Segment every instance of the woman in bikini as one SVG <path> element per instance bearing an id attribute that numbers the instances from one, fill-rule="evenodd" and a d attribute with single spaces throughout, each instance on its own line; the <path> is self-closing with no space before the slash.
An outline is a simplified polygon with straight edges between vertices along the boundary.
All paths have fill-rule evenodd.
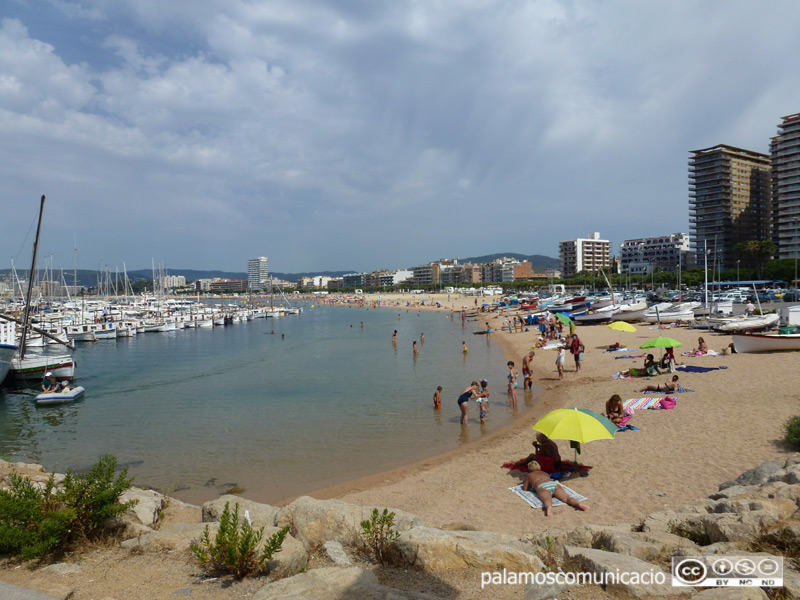
<path id="1" fill-rule="evenodd" d="M 640 393 L 643 392 L 656 392 L 663 393 L 676 392 L 679 386 L 678 382 L 679 376 L 674 374 L 671 381 L 664 382 L 663 384 L 649 385 L 640 390 L 635 390 Z"/>
<path id="2" fill-rule="evenodd" d="M 523 485 L 523 491 L 531 490 L 537 495 L 544 505 L 546 517 L 550 517 L 552 513 L 552 500 L 554 497 L 572 507 L 585 511 L 590 510 L 587 506 L 567 494 L 563 487 L 555 481 L 551 480 L 549 475 L 540 469 L 539 463 L 534 460 L 527 464 L 529 472 Z"/>
<path id="3" fill-rule="evenodd" d="M 610 398 L 606 403 L 604 415 L 616 425 L 619 425 L 625 416 L 622 399 L 619 395 L 615 394 L 610 397 Z"/>

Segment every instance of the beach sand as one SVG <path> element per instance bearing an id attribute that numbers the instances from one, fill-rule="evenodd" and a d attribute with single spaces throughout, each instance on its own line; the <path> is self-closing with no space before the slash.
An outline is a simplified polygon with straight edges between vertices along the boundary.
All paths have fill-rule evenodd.
<path id="1" fill-rule="evenodd" d="M 785 419 L 800 413 L 800 362 L 798 353 L 752 354 L 692 357 L 679 354 L 696 346 L 698 336 L 703 336 L 711 348 L 719 351 L 731 342 L 731 336 L 683 327 L 665 329 L 664 334 L 685 344 L 675 352 L 680 364 L 728 368 L 704 373 L 679 373 L 682 386 L 696 391 L 680 395 L 676 410 L 637 410 L 631 423 L 641 430 L 620 432 L 612 439 L 585 443 L 578 461 L 593 467 L 588 477 L 571 478 L 565 484 L 587 497 L 591 512 L 579 512 L 566 507 L 557 508 L 549 520 L 506 489 L 522 481 L 522 473 L 501 468 L 501 464 L 528 456 L 535 433 L 530 427 L 545 413 L 559 407 L 578 407 L 603 412 L 606 400 L 614 393 L 625 399 L 651 395 L 635 393 L 635 389 L 667 380 L 670 376 L 631 380 L 613 380 L 613 373 L 640 365 L 644 359 L 614 359 L 621 355 L 603 351 L 615 341 L 634 349 L 660 333 L 652 324 L 636 323 L 637 332 L 626 333 L 610 330 L 604 325 L 579 326 L 577 330 L 586 348 L 581 373 L 576 373 L 572 357 L 567 353 L 565 381 L 558 383 L 554 350 L 537 350 L 533 363 L 534 382 L 544 390 L 533 401 L 534 407 L 508 427 L 453 452 L 398 469 L 312 493 L 316 497 L 336 497 L 350 503 L 394 507 L 416 514 L 429 526 L 468 526 L 519 535 L 534 534 L 548 528 L 569 529 L 587 523 L 606 524 L 633 522 L 650 513 L 701 499 L 718 489 L 718 485 L 763 462 L 787 455 L 791 450 L 782 442 Z M 491 337 L 520 370 L 522 357 L 534 344 L 539 332 L 532 329 L 528 332 L 495 332 Z M 474 306 L 474 298 L 440 295 L 432 296 L 448 310 Z M 383 302 L 415 302 L 427 297 L 383 295 Z M 442 412 L 459 415 L 455 397 L 444 397 Z M 479 438 L 480 428 L 476 409 L 472 408 L 468 428 Z M 564 460 L 574 458 L 567 441 L 557 441 Z M 492 404 L 508 401 L 504 389 L 494 389 Z M 493 315 L 487 319 L 494 328 L 506 317 Z M 466 323 L 477 329 L 480 321 Z"/>

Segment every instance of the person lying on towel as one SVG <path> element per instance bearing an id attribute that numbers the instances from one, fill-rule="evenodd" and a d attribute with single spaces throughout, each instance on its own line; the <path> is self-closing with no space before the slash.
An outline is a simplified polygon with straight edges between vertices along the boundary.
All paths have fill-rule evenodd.
<path id="1" fill-rule="evenodd" d="M 523 491 L 533 491 L 543 503 L 546 517 L 550 517 L 552 513 L 552 501 L 553 497 L 575 508 L 585 511 L 591 510 L 586 505 L 571 497 L 567 493 L 561 485 L 555 481 L 551 480 L 549 475 L 546 472 L 542 471 L 538 462 L 534 460 L 528 463 L 529 472 L 523 485 Z"/>

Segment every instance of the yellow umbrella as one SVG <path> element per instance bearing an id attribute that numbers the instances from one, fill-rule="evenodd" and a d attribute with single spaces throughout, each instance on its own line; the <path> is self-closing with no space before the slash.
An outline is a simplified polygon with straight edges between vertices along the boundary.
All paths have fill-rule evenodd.
<path id="1" fill-rule="evenodd" d="M 588 409 L 569 408 L 571 409 L 557 409 L 548 413 L 533 425 L 533 429 L 543 433 L 552 439 L 562 439 L 584 443 L 599 439 L 613 439 L 618 426 L 607 418 Z"/>
<path id="2" fill-rule="evenodd" d="M 631 324 L 624 321 L 615 321 L 607 325 L 609 329 L 627 332 L 634 332 L 638 330 Z"/>

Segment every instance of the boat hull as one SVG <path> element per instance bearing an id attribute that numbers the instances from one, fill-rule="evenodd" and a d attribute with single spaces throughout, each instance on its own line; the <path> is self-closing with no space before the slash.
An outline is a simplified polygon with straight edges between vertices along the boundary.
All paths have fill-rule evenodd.
<path id="1" fill-rule="evenodd" d="M 732 336 L 734 347 L 737 353 L 755 353 L 781 351 L 796 351 L 800 350 L 800 334 L 790 334 L 778 335 L 733 333 Z"/>
<path id="2" fill-rule="evenodd" d="M 13 357 L 18 350 L 18 346 L 13 344 L 0 344 L 0 382 L 1 384 L 10 371 Z"/>
<path id="3" fill-rule="evenodd" d="M 57 380 L 65 379 L 70 380 L 74 377 L 74 371 L 75 363 L 72 357 L 68 355 L 27 355 L 21 360 L 17 357 L 13 358 L 11 362 L 11 373 L 14 378 L 22 380 L 41 380 L 48 371 L 52 372 Z"/>

